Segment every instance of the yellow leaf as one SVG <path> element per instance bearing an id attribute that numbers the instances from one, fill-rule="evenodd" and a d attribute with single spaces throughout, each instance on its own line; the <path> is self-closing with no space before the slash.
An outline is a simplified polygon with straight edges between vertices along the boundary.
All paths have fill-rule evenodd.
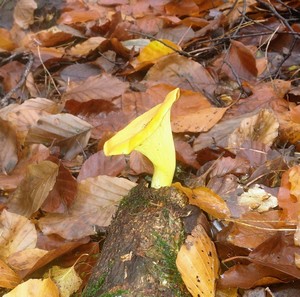
<path id="1" fill-rule="evenodd" d="M 54 282 L 53 282 L 50 278 L 42 280 L 38 279 L 30 279 L 25 282 L 18 285 L 18 286 L 8 293 L 3 295 L 3 297 L 26 297 L 59 297 L 59 291 Z"/>
<path id="2" fill-rule="evenodd" d="M 74 268 L 74 266 L 67 268 L 62 268 L 58 266 L 53 266 L 44 276 L 49 277 L 47 276 L 51 277 L 58 287 L 60 292 L 60 296 L 63 297 L 69 297 L 79 289 L 82 283 L 81 279 L 77 274 Z"/>
<path id="3" fill-rule="evenodd" d="M 190 235 L 187 238 L 185 244 L 181 248 L 177 256 L 176 263 L 178 269 L 187 288 L 192 295 L 196 297 L 200 296 L 211 297 L 215 297 L 215 281 L 218 276 L 219 262 L 214 244 L 206 233 L 202 225 L 197 225 Z"/>
<path id="4" fill-rule="evenodd" d="M 181 50 L 181 48 L 177 45 L 170 41 L 165 39 L 160 40 L 163 42 L 156 40 L 151 42 L 141 50 L 139 55 L 137 58 L 140 63 L 148 62 L 152 63 L 156 61 L 158 59 L 162 57 L 172 53 L 176 50 Z"/>
<path id="5" fill-rule="evenodd" d="M 106 142 L 103 149 L 105 155 L 129 154 L 131 151 L 136 150 L 145 155 L 153 164 L 154 168 L 154 172 L 151 187 L 158 188 L 165 186 L 171 186 L 176 164 L 175 150 L 170 120 L 170 110 L 173 104 L 179 97 L 179 89 L 177 88 L 169 93 L 163 102 L 140 116 L 134 120 L 127 126 Z"/>
<path id="6" fill-rule="evenodd" d="M 221 219 L 230 217 L 231 215 L 230 211 L 225 201 L 218 195 L 208 188 L 204 187 L 200 187 L 193 189 L 188 188 L 183 186 L 178 182 L 173 184 L 173 186 L 185 193 L 189 199 L 189 203 L 196 206 L 200 208 L 209 214 L 216 218 Z"/>

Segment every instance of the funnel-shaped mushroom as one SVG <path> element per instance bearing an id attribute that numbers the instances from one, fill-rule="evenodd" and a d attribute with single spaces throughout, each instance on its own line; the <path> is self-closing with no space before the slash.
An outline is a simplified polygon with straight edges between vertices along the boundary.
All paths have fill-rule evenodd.
<path id="1" fill-rule="evenodd" d="M 163 102 L 135 119 L 127 126 L 115 135 L 104 144 L 104 151 L 105 155 L 129 154 L 131 151 L 136 150 L 143 154 L 153 163 L 154 169 L 151 186 L 155 188 L 159 188 L 165 186 L 170 186 L 172 182 L 176 164 L 175 150 L 172 133 L 170 119 L 170 110 L 173 104 L 179 97 L 180 93 L 178 88 L 169 93 Z"/>

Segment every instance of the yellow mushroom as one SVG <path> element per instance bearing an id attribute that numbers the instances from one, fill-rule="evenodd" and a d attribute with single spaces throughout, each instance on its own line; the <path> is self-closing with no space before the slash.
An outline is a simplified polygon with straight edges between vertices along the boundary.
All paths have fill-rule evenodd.
<path id="1" fill-rule="evenodd" d="M 180 94 L 179 87 L 169 93 L 165 98 L 164 102 L 154 107 L 134 120 L 110 139 L 104 143 L 104 154 L 108 156 L 113 155 L 128 154 L 134 150 L 141 152 L 144 155 L 153 163 L 154 171 L 152 179 L 151 187 L 158 188 L 171 185 L 176 165 L 175 149 L 171 127 L 170 116 L 170 110 L 174 102 L 179 98 Z"/>

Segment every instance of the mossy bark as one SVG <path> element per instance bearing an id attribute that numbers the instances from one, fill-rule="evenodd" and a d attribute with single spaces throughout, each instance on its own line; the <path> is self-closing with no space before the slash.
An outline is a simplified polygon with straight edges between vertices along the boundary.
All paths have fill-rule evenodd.
<path id="1" fill-rule="evenodd" d="M 118 211 L 110 226 L 108 235 L 102 249 L 100 258 L 84 291 L 83 296 L 88 297 L 96 296 L 149 297 L 162 296 L 166 297 L 183 296 L 190 296 L 185 287 L 177 270 L 175 260 L 180 247 L 184 240 L 184 231 L 182 218 L 188 215 L 186 207 L 186 197 L 175 189 L 170 187 L 158 189 L 150 189 L 140 185 L 130 191 L 129 195 L 123 198 Z"/>

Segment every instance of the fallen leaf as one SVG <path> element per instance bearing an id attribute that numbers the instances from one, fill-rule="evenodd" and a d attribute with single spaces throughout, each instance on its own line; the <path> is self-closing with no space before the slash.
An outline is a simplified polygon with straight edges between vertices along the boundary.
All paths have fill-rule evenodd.
<path id="1" fill-rule="evenodd" d="M 235 152 L 242 147 L 243 142 L 247 140 L 257 141 L 267 145 L 271 146 L 278 135 L 279 124 L 273 112 L 263 109 L 259 113 L 248 118 L 243 119 L 239 127 L 234 130 L 228 137 L 228 143 L 229 149 Z"/>
<path id="2" fill-rule="evenodd" d="M 16 272 L 13 271 L 5 262 L 0 259 L 0 272 L 1 270 L 0 277 L 0 287 L 3 288 L 12 289 L 18 285 L 21 281 L 21 279 Z"/>
<path id="3" fill-rule="evenodd" d="M 49 212 L 63 213 L 68 211 L 74 200 L 76 196 L 77 190 L 77 184 L 76 180 L 68 169 L 64 167 L 62 163 L 56 158 L 51 158 L 47 159 L 55 163 L 59 166 L 58 173 L 55 184 L 53 188 L 49 193 L 46 199 L 40 208 L 44 211 Z"/>
<path id="4" fill-rule="evenodd" d="M 140 63 L 145 62 L 154 62 L 158 59 L 169 54 L 174 52 L 176 50 L 180 50 L 180 47 L 169 40 L 164 39 L 162 40 L 156 40 L 152 41 L 141 50 L 137 58 Z"/>
<path id="5" fill-rule="evenodd" d="M 80 102 L 85 102 L 93 99 L 97 99 L 110 100 L 117 97 L 122 95 L 126 90 L 129 86 L 127 82 L 123 82 L 117 78 L 107 74 L 103 74 L 100 76 L 96 76 L 90 77 L 83 81 L 79 84 L 74 86 L 70 85 L 67 90 L 64 94 L 64 99 L 67 100 L 73 99 Z"/>
<path id="6" fill-rule="evenodd" d="M 14 170 L 8 175 L 0 173 L 0 189 L 7 191 L 11 191 L 17 188 L 17 187 L 21 181 L 25 176 L 27 170 L 27 166 L 31 164 L 35 164 L 40 162 L 48 158 L 49 154 L 49 149 L 42 145 L 33 144 L 23 149 L 20 159 Z"/>
<path id="7" fill-rule="evenodd" d="M 16 252 L 10 255 L 7 259 L 7 264 L 17 272 L 24 270 L 30 269 L 44 256 L 48 253 L 48 251 L 36 248 L 29 248 L 24 250 Z"/>
<path id="8" fill-rule="evenodd" d="M 31 25 L 34 21 L 34 12 L 36 8 L 37 10 L 37 3 L 33 0 L 18 0 L 16 4 L 14 9 L 14 13 L 13 15 L 15 23 L 21 28 L 24 29 L 28 29 L 29 25 Z"/>
<path id="9" fill-rule="evenodd" d="M 40 219 L 38 225 L 44 234 L 57 234 L 69 240 L 76 240 L 95 233 L 94 225 L 103 226 L 108 226 L 117 209 L 118 204 L 123 196 L 127 195 L 130 189 L 136 185 L 136 184 L 126 179 L 106 176 L 99 176 L 92 178 L 88 178 L 79 182 L 77 197 L 68 214 L 48 214 L 44 217 Z"/>
<path id="10" fill-rule="evenodd" d="M 25 144 L 38 143 L 42 143 L 48 146 L 56 146 L 60 147 L 60 151 L 62 155 L 67 161 L 72 159 L 85 148 L 89 140 L 92 126 L 86 122 L 72 115 L 68 114 L 58 114 L 56 115 L 52 115 L 42 116 L 30 129 L 25 140 Z"/>
<path id="11" fill-rule="evenodd" d="M 55 163 L 48 161 L 43 161 L 36 165 L 29 165 L 27 171 L 25 178 L 21 182 L 18 186 L 16 190 L 11 195 L 7 204 L 9 211 L 22 215 L 26 217 L 29 217 L 41 207 L 47 197 L 49 193 L 53 188 L 55 183 L 58 172 L 59 167 Z"/>
<path id="12" fill-rule="evenodd" d="M 4 28 L 0 28 L 0 33 L 1 37 L 0 42 L 0 49 L 7 51 L 12 51 L 16 46 L 16 45 L 11 38 L 9 31 Z"/>
<path id="13" fill-rule="evenodd" d="M 230 211 L 227 206 L 225 201 L 211 190 L 205 187 L 199 187 L 192 189 L 183 186 L 178 182 L 173 184 L 173 186 L 185 193 L 189 199 L 189 203 L 198 207 L 216 218 L 227 218 L 231 216 Z"/>
<path id="14" fill-rule="evenodd" d="M 248 209 L 250 210 L 260 212 L 264 212 L 269 210 L 269 209 L 277 207 L 278 205 L 277 197 L 275 197 L 269 193 L 266 192 L 260 185 L 256 184 L 254 186 L 249 189 L 248 190 L 248 191 L 243 193 L 239 196 L 238 201 L 239 205 L 250 208 Z"/>
<path id="15" fill-rule="evenodd" d="M 126 161 L 124 155 L 116 156 L 108 156 L 110 157 L 105 156 L 102 150 L 101 150 L 88 158 L 83 164 L 78 174 L 77 179 L 79 182 L 89 177 L 95 177 L 99 175 L 118 176 L 126 167 Z"/>
<path id="16" fill-rule="evenodd" d="M 283 212 L 276 210 L 264 212 L 262 213 L 254 212 L 248 212 L 243 214 L 238 218 L 232 220 L 233 224 L 231 225 L 230 230 L 228 234 L 227 240 L 234 245 L 243 248 L 254 249 L 276 233 L 279 228 L 284 228 L 286 223 L 280 219 Z"/>
<path id="17" fill-rule="evenodd" d="M 298 190 L 299 184 L 300 172 L 300 166 L 298 165 L 292 167 L 288 170 L 283 173 L 281 179 L 281 183 L 278 194 L 278 202 L 279 206 L 283 209 L 284 213 L 284 218 L 294 224 L 298 221 L 298 216 L 300 213 L 300 198 Z M 291 190 L 293 187 L 293 195 Z"/>
<path id="18" fill-rule="evenodd" d="M 0 217 L 0 223 L 1 221 L 0 230 L 1 235 L 0 240 L 0 256 L 3 261 L 8 258 L 11 254 L 31 248 L 35 248 L 37 240 L 37 233 L 34 224 L 24 217 L 20 215 L 9 212 L 7 210 L 3 210 Z"/>
<path id="19" fill-rule="evenodd" d="M 13 170 L 16 165 L 18 161 L 17 148 L 17 141 L 15 132 L 7 121 L 5 121 L 0 118 L 0 144 L 1 148 L 0 157 L 0 172 L 5 174 L 9 173 Z"/>
<path id="20" fill-rule="evenodd" d="M 189 292 L 195 297 L 199 296 L 214 297 L 216 288 L 215 283 L 218 276 L 219 262 L 214 244 L 206 233 L 202 225 L 197 225 L 192 232 L 192 235 L 188 235 L 184 245 L 182 245 L 176 259 L 176 265 Z"/>
<path id="21" fill-rule="evenodd" d="M 224 57 L 220 58 L 220 62 L 224 65 L 221 66 L 222 69 L 231 79 L 236 80 L 238 76 L 239 80 L 255 81 L 257 77 L 258 71 L 256 67 L 256 60 L 252 51 L 247 46 L 240 42 L 235 40 L 231 40 L 231 44 L 228 54 L 227 52 L 225 58 L 228 63 L 224 63 Z"/>
<path id="22" fill-rule="evenodd" d="M 53 266 L 48 272 L 44 274 L 44 277 L 50 277 L 57 286 L 59 290 L 60 294 L 61 297 L 68 297 L 72 295 L 74 293 L 80 288 L 82 281 L 80 277 L 77 274 L 74 268 L 74 266 L 66 268 L 64 268 L 57 266 Z"/>
<path id="23" fill-rule="evenodd" d="M 164 83 L 172 85 L 178 87 L 182 89 L 191 90 L 197 92 L 206 92 L 212 95 L 216 87 L 216 83 L 210 74 L 201 64 L 179 55 L 180 54 L 172 54 L 160 59 L 148 72 L 145 79 L 149 81 Z"/>
<path id="24" fill-rule="evenodd" d="M 8 293 L 3 295 L 3 297 L 18 297 L 22 296 L 31 297 L 43 296 L 52 297 L 59 297 L 59 291 L 57 287 L 53 281 L 50 278 L 42 280 L 40 279 L 30 279 L 25 282 L 18 285 L 18 286 Z"/>
<path id="25" fill-rule="evenodd" d="M 67 53 L 72 56 L 79 57 L 83 57 L 87 56 L 90 52 L 94 50 L 101 45 L 102 42 L 106 40 L 105 38 L 101 37 L 91 37 L 85 41 L 74 46 L 67 50 Z"/>

